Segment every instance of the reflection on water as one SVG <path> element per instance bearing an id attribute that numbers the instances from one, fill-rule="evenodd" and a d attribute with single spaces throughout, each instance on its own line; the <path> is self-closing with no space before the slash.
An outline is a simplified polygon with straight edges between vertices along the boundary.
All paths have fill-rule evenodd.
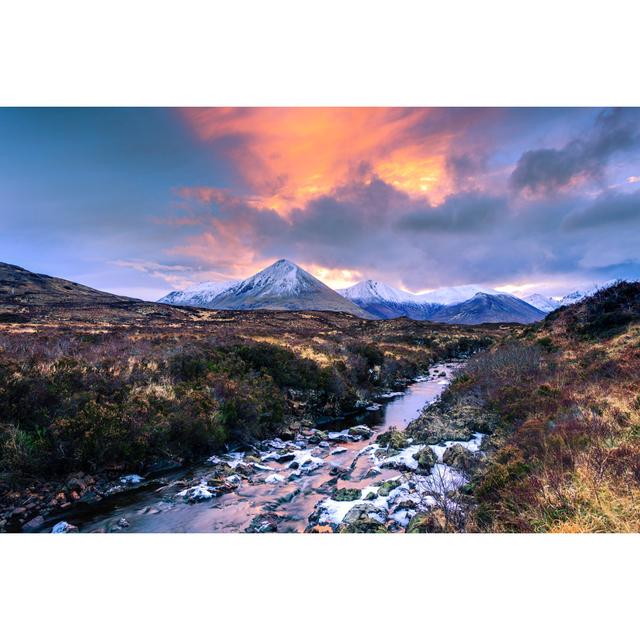
<path id="1" fill-rule="evenodd" d="M 404 429 L 410 421 L 417 417 L 423 407 L 437 398 L 450 380 L 455 364 L 434 366 L 429 376 L 410 385 L 404 394 L 387 399 L 378 411 L 366 411 L 336 423 L 322 425 L 328 431 L 340 431 L 356 425 L 367 425 L 375 430 L 372 439 L 353 442 L 333 442 L 319 446 L 308 442 L 308 436 L 297 441 L 294 445 L 300 460 L 311 457 L 316 463 L 295 469 L 290 468 L 291 460 L 278 462 L 269 457 L 279 443 L 263 447 L 261 466 L 270 468 L 257 470 L 248 478 L 237 478 L 238 486 L 234 491 L 191 505 L 175 495 L 186 487 L 178 481 L 185 479 L 192 486 L 212 471 L 212 467 L 206 465 L 168 477 L 162 486 L 120 498 L 108 512 L 87 517 L 83 522 L 76 522 L 82 531 L 173 532 L 242 532 L 250 525 L 255 516 L 267 515 L 278 520 L 277 531 L 303 531 L 308 524 L 308 519 L 318 502 L 326 498 L 336 486 L 336 475 L 340 476 L 339 488 L 363 488 L 372 483 L 370 475 L 373 462 L 364 450 L 378 435 L 391 427 Z M 397 476 L 398 472 L 391 469 L 381 469 L 375 481 Z"/>

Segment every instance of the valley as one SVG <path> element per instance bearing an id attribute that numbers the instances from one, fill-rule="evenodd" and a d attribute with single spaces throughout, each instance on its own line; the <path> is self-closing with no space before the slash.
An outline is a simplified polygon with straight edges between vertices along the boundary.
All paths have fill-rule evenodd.
<path id="1" fill-rule="evenodd" d="M 640 421 L 640 284 L 621 282 L 549 313 L 536 323 L 498 323 L 450 324 L 402 317 L 376 320 L 341 311 L 266 309 L 226 310 L 152 303 L 112 295 L 8 265 L 0 265 L 0 529 L 4 531 L 247 531 L 369 532 L 640 531 L 640 447 L 637 434 Z M 502 297 L 477 291 L 471 299 L 492 305 Z M 288 293 L 298 285 L 297 271 L 285 266 Z"/>

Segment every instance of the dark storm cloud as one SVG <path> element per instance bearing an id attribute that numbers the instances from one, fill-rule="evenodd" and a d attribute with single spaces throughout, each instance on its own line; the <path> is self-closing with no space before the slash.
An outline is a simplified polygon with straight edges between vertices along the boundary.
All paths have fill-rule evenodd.
<path id="1" fill-rule="evenodd" d="M 446 165 L 448 171 L 456 183 L 462 183 L 468 179 L 476 177 L 484 171 L 486 167 L 486 157 L 480 156 L 467 152 L 459 154 L 453 154 L 447 158 Z"/>
<path id="2" fill-rule="evenodd" d="M 596 119 L 591 131 L 581 138 L 573 139 L 560 149 L 546 148 L 526 151 L 520 158 L 511 176 L 511 185 L 514 190 L 534 194 L 550 194 L 569 185 L 576 179 L 601 179 L 608 162 L 614 154 L 632 150 L 640 146 L 640 117 L 636 110 L 615 109 L 601 112 Z"/>
<path id="3" fill-rule="evenodd" d="M 564 230 L 574 230 L 613 225 L 636 223 L 640 222 L 640 190 L 630 193 L 619 193 L 607 194 L 599 198 L 592 204 L 581 210 L 574 211 L 567 215 L 563 224 Z"/>
<path id="4" fill-rule="evenodd" d="M 446 233 L 460 233 L 465 234 L 475 232 L 482 229 L 487 229 L 503 216 L 506 210 L 506 199 L 499 197 L 494 197 L 472 192 L 450 196 L 441 205 L 411 212 L 402 218 L 398 224 L 399 228 L 408 231 L 428 231 Z"/>

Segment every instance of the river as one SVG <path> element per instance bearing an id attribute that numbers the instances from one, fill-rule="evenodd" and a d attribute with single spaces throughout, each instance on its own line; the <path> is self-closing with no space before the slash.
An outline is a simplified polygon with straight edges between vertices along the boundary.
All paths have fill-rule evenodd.
<path id="1" fill-rule="evenodd" d="M 363 412 L 335 423 L 322 425 L 322 432 L 308 428 L 294 442 L 283 442 L 277 439 L 263 442 L 252 452 L 215 456 L 207 463 L 146 484 L 145 479 L 129 478 L 133 482 L 140 482 L 138 490 L 111 497 L 99 511 L 80 515 L 70 521 L 82 532 L 228 532 L 259 531 L 302 532 L 310 526 L 310 520 L 324 530 L 335 529 L 354 506 L 366 504 L 371 516 L 387 524 L 390 531 L 403 531 L 412 515 L 434 503 L 428 494 L 435 476 L 462 484 L 464 478 L 442 463 L 442 454 L 448 443 L 431 447 L 439 458 L 431 476 L 418 475 L 412 455 L 420 446 L 410 446 L 390 463 L 377 457 L 376 437 L 393 427 L 401 430 L 420 413 L 424 406 L 436 401 L 460 364 L 451 362 L 433 366 L 427 375 L 413 382 L 402 393 L 390 394 Z M 336 489 L 353 489 L 354 499 L 333 500 Z M 396 485 L 387 495 L 379 494 L 381 483 L 390 480 Z M 479 449 L 480 435 L 463 445 L 472 450 Z M 224 480 L 221 493 L 221 472 Z"/>

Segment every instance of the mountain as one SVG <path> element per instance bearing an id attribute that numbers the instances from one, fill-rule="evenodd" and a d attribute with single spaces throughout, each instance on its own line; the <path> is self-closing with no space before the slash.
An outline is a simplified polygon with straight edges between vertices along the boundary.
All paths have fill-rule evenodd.
<path id="1" fill-rule="evenodd" d="M 505 294 L 494 295 L 482 292 L 478 292 L 470 299 L 463 302 L 442 307 L 431 316 L 430 321 L 460 324 L 478 324 L 490 322 L 506 322 L 529 323 L 535 322 L 544 318 L 546 314 L 522 300 L 513 296 Z"/>
<path id="2" fill-rule="evenodd" d="M 560 302 L 560 306 L 565 306 L 579 302 L 601 290 L 609 288 L 618 282 L 618 280 L 611 280 L 599 285 L 594 285 L 586 289 L 573 291 L 562 298 Z"/>
<path id="3" fill-rule="evenodd" d="M 0 305 L 5 306 L 36 306 L 57 305 L 80 306 L 87 304 L 93 305 L 97 304 L 129 302 L 133 299 L 100 291 L 71 281 L 42 274 L 35 273 L 18 266 L 0 262 Z"/>
<path id="4" fill-rule="evenodd" d="M 288 260 L 281 259 L 265 269 L 246 279 L 232 284 L 205 302 L 197 302 L 201 306 L 212 309 L 229 310 L 255 310 L 260 309 L 283 310 L 319 310 L 343 312 L 365 318 L 373 318 L 370 314 L 343 297 L 306 271 Z M 188 300 L 187 296 L 174 292 L 170 295 L 173 299 Z M 180 302 L 180 304 L 197 304 L 194 302 Z"/>
<path id="5" fill-rule="evenodd" d="M 0 263 L 0 323 L 22 323 L 31 321 L 96 322 L 103 324 L 129 322 L 142 322 L 147 325 L 155 321 L 178 320 L 185 316 L 186 311 L 105 292 L 67 280 L 29 271 L 21 267 L 5 263 Z"/>
<path id="6" fill-rule="evenodd" d="M 475 284 L 469 284 L 458 286 L 441 288 L 422 294 L 417 294 L 416 297 L 420 302 L 442 305 L 450 305 L 460 303 L 469 300 L 478 293 L 483 293 L 491 295 L 501 295 L 499 291 L 490 288 Z"/>
<path id="7" fill-rule="evenodd" d="M 520 298 L 532 306 L 546 313 L 549 313 L 558 308 L 561 304 L 560 302 L 549 297 L 536 293 L 534 293 Z"/>
<path id="8" fill-rule="evenodd" d="M 175 305 L 187 306 L 206 307 L 216 297 L 241 281 L 230 281 L 216 282 L 210 281 L 198 283 L 184 290 L 173 291 L 157 301 L 160 303 Z"/>
<path id="9" fill-rule="evenodd" d="M 404 291 L 374 280 L 365 280 L 351 287 L 337 290 L 340 294 L 371 314 L 379 318 L 388 319 L 404 316 L 419 320 L 428 319 L 433 312 L 442 305 L 421 302 L 416 294 Z"/>

